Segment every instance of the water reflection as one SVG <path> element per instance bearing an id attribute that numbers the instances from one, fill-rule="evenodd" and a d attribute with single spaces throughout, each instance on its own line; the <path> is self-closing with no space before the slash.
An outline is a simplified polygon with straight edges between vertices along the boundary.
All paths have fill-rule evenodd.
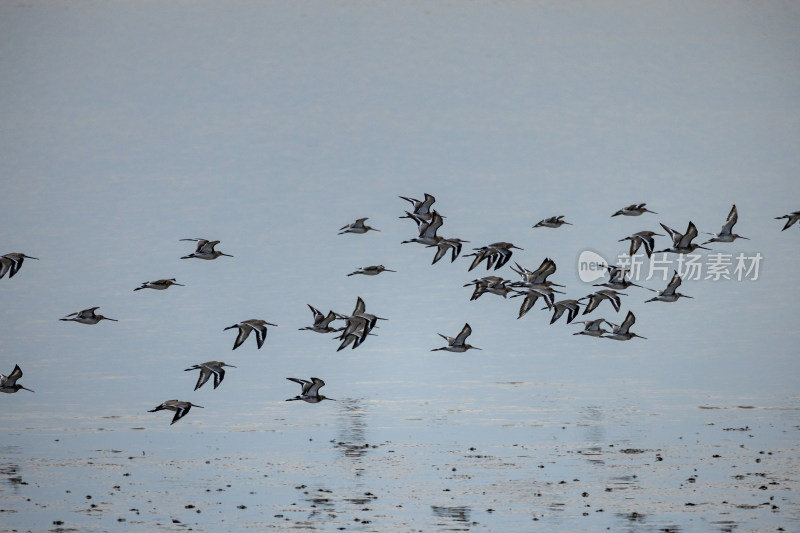
<path id="1" fill-rule="evenodd" d="M 632 488 L 639 486 L 639 481 L 636 475 L 624 475 L 622 476 L 617 476 L 611 477 L 609 481 L 609 486 L 605 489 L 610 492 L 613 490 L 620 490 Z"/>
<path id="2" fill-rule="evenodd" d="M 364 469 L 361 460 L 370 448 L 366 438 L 366 408 L 362 399 L 345 398 L 338 402 L 337 436 L 335 447 L 342 452 L 344 456 L 354 461 L 356 475 L 361 475 Z"/>
<path id="3" fill-rule="evenodd" d="M 626 524 L 620 530 L 630 531 L 632 533 L 637 533 L 643 531 L 657 531 L 661 533 L 679 533 L 682 529 L 678 526 L 673 524 L 667 525 L 651 523 L 648 519 L 648 514 L 633 511 L 628 513 L 616 513 L 617 517 L 624 520 Z"/>
<path id="4" fill-rule="evenodd" d="M 19 471 L 20 469 L 19 464 L 11 462 L 7 462 L 5 463 L 0 463 L 0 478 L 4 479 L 6 483 L 11 484 L 16 492 L 20 485 L 25 485 L 28 483 L 23 480 Z"/>
<path id="5" fill-rule="evenodd" d="M 310 521 L 323 520 L 328 520 L 337 518 L 337 512 L 335 504 L 333 500 L 332 491 L 327 489 L 320 488 L 313 492 L 306 492 L 304 498 L 308 503 L 310 510 L 307 519 Z"/>
<path id="6" fill-rule="evenodd" d="M 634 511 L 629 513 L 618 513 L 617 516 L 625 519 L 631 523 L 644 523 L 646 518 L 646 514 L 640 513 Z"/>
<path id="7" fill-rule="evenodd" d="M 326 524 L 330 525 L 332 521 L 336 521 L 349 513 L 367 512 L 371 510 L 368 506 L 374 503 L 377 498 L 372 492 L 363 492 L 356 495 L 350 495 L 346 494 L 347 489 L 336 490 L 321 487 L 313 490 L 302 485 L 297 489 L 304 489 L 302 499 L 306 504 L 301 508 L 308 513 L 303 524 L 307 528 L 313 529 L 318 525 Z M 355 521 L 365 524 L 370 524 L 370 520 L 356 517 Z"/>
<path id="8" fill-rule="evenodd" d="M 464 506 L 431 506 L 433 513 L 436 517 L 454 521 L 458 523 L 467 525 L 467 527 L 461 527 L 451 528 L 451 530 L 468 530 L 469 528 L 471 508 Z M 436 525 L 441 526 L 455 525 L 444 522 L 440 522 Z"/>
<path id="9" fill-rule="evenodd" d="M 365 470 L 363 459 L 370 447 L 366 438 L 366 408 L 362 399 L 355 398 L 342 398 L 337 401 L 336 437 L 333 442 L 335 449 L 351 462 L 356 476 L 361 476 Z M 308 513 L 306 525 L 322 523 L 329 523 L 338 519 L 344 509 L 351 511 L 355 510 L 366 511 L 368 505 L 377 498 L 372 493 L 355 487 L 338 487 L 335 494 L 331 488 L 321 488 L 305 490 L 302 497 L 307 503 Z M 363 524 L 367 524 L 371 521 L 358 519 Z M 360 487 L 363 481 L 359 481 L 354 484 Z"/>
<path id="10" fill-rule="evenodd" d="M 600 458 L 602 455 L 602 446 L 606 438 L 605 431 L 605 414 L 601 407 L 595 406 L 588 406 L 580 412 L 580 420 L 578 424 L 584 427 L 584 439 L 587 444 L 587 446 L 579 451 L 587 460 L 591 464 L 597 466 L 601 466 L 605 464 L 604 460 Z"/>
<path id="11" fill-rule="evenodd" d="M 716 521 L 711 523 L 719 527 L 719 531 L 723 533 L 731 533 L 738 528 L 738 524 L 731 520 L 722 520 Z"/>
<path id="12" fill-rule="evenodd" d="M 27 482 L 23 481 L 20 471 L 20 466 L 17 462 L 8 461 L 0 463 L 0 478 L 13 487 L 15 492 L 18 490 L 20 485 L 27 485 Z M 7 455 L 17 455 L 20 451 L 20 446 L 5 446 L 0 448 L 0 452 L 5 460 Z"/>

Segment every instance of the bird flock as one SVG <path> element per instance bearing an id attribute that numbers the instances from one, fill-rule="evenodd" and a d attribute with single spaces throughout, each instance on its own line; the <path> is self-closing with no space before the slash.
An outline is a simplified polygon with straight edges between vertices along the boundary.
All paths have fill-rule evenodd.
<path id="1" fill-rule="evenodd" d="M 521 278 L 513 281 L 494 274 L 476 278 L 463 287 L 474 287 L 470 302 L 486 294 L 522 299 L 517 318 L 525 316 L 541 297 L 545 306 L 541 309 L 552 311 L 551 325 L 566 314 L 566 322 L 581 324 L 584 328 L 572 334 L 625 341 L 642 336 L 630 331 L 637 318 L 630 310 L 619 325 L 603 318 L 576 321 L 577 316 L 591 313 L 607 300 L 616 312 L 620 311 L 625 290 L 634 287 L 658 293 L 644 302 L 673 302 L 691 296 L 676 292 L 683 281 L 676 270 L 664 290 L 657 291 L 637 284 L 626 278 L 631 270 L 615 265 L 604 265 L 608 275 L 607 281 L 593 285 L 601 288 L 581 298 L 555 300 L 564 286 L 547 279 L 557 271 L 553 259 L 545 258 L 537 269 L 530 270 L 516 262 L 509 269 Z M 733 205 L 719 233 L 709 233 L 712 237 L 700 245 L 692 241 L 699 236 L 696 226 L 690 221 L 685 232 L 681 233 L 661 223 L 666 235 L 648 230 L 638 231 L 618 241 L 630 241 L 629 255 L 633 256 L 643 246 L 648 259 L 655 253 L 687 254 L 713 243 L 728 243 L 747 238 L 732 232 L 738 218 L 737 207 Z M 314 322 L 298 330 L 325 334 L 338 333 L 333 337 L 340 342 L 337 351 L 357 348 L 366 341 L 384 318 L 366 312 L 366 303 L 359 295 L 352 313 L 345 314 L 329 310 L 326 314 L 308 303 Z M 416 243 L 435 250 L 431 265 L 435 264 L 449 253 L 451 262 L 455 262 L 461 255 L 463 245 L 470 242 L 456 237 L 443 237 L 437 233 L 444 227 L 444 217 L 433 208 L 436 198 L 425 192 L 423 200 L 400 196 L 412 206 L 400 218 L 412 219 L 417 227 L 417 235 L 400 243 Z M 487 270 L 498 271 L 510 261 L 514 251 L 523 249 L 509 242 L 497 242 L 474 248 L 463 257 L 472 258 L 467 270 L 471 271 L 484 264 Z M 224 328 L 238 330 L 232 350 L 239 348 L 251 334 L 255 334 L 257 349 L 261 349 L 267 338 L 267 326 L 278 326 L 262 319 L 248 319 Z M 200 370 L 194 390 L 199 389 L 213 377 L 213 389 L 219 387 L 225 377 L 225 368 L 238 368 L 221 361 L 209 361 L 189 367 L 186 371 Z M 315 403 L 333 399 L 319 393 L 325 382 L 316 376 L 308 380 L 288 376 L 287 380 L 301 385 L 301 394 L 285 400 Z M 195 251 L 179 258 L 209 260 L 234 256 L 214 249 L 220 242 L 197 238 L 179 239 L 196 243 Z M 473 330 L 467 322 L 455 337 L 437 333 L 448 344 L 430 350 L 461 353 L 471 349 L 482 350 L 466 342 Z M 0 279 L 18 274 L 25 259 L 39 259 L 22 253 L 8 253 L 0 257 Z M 96 313 L 98 306 L 67 314 L 60 321 L 94 325 L 104 321 L 119 321 Z M 171 425 L 184 417 L 192 407 L 204 408 L 189 401 L 168 400 L 147 412 L 174 411 Z M 15 393 L 21 389 L 34 392 L 18 383 L 23 374 L 18 363 L 9 375 L 0 374 L 0 393 Z M 364 234 L 378 229 L 364 224 L 369 219 L 365 217 L 339 228 L 338 234 Z M 143 282 L 135 291 L 144 289 L 165 290 L 173 286 L 184 286 L 174 278 Z M 639 216 L 645 213 L 658 214 L 642 203 L 626 206 L 610 216 Z M 385 272 L 396 272 L 382 265 L 371 265 L 358 268 L 347 275 L 375 276 Z M 561 215 L 541 219 L 532 228 L 557 228 L 571 224 Z M 775 218 L 787 220 L 781 232 L 796 224 L 800 218 L 800 210 Z M 668 236 L 672 245 L 655 251 L 655 236 Z"/>

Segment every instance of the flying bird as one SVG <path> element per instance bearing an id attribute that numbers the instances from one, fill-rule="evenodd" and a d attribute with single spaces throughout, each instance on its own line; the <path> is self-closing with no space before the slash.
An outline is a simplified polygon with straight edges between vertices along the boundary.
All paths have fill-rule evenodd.
<path id="1" fill-rule="evenodd" d="M 506 264 L 512 255 L 512 249 L 522 249 L 509 242 L 496 242 L 480 248 L 474 248 L 475 252 L 464 256 L 476 256 L 468 270 L 470 271 L 479 265 L 482 261 L 487 260 L 487 270 L 491 269 L 493 265 L 495 270 L 497 270 Z"/>
<path id="2" fill-rule="evenodd" d="M 166 409 L 176 412 L 170 424 L 171 425 L 178 421 L 190 411 L 191 407 L 203 408 L 203 406 L 197 405 L 186 401 L 172 400 L 168 400 L 148 412 L 155 412 Z"/>
<path id="3" fill-rule="evenodd" d="M 410 213 L 406 211 L 407 216 L 402 218 L 411 218 L 418 224 L 418 237 L 407 240 L 401 242 L 401 244 L 410 243 L 417 243 L 429 246 L 433 245 L 437 245 L 441 238 L 436 235 L 437 231 L 443 224 L 443 217 L 434 209 L 427 218 L 423 218 L 418 215 Z"/>
<path id="4" fill-rule="evenodd" d="M 181 284 L 176 282 L 175 278 L 170 279 L 164 279 L 153 281 L 143 282 L 141 286 L 133 290 L 136 291 L 147 288 L 157 290 L 164 290 L 168 288 L 173 285 L 180 286 L 184 286 Z"/>
<path id="5" fill-rule="evenodd" d="M 437 334 L 447 341 L 448 345 L 444 347 L 432 349 L 431 351 L 436 351 L 443 350 L 453 352 L 464 352 L 470 349 L 475 349 L 480 350 L 480 348 L 475 347 L 465 342 L 467 338 L 471 335 L 472 330 L 468 323 L 462 328 L 460 333 L 454 338 L 439 333 Z"/>
<path id="6" fill-rule="evenodd" d="M 514 298 L 520 296 L 524 296 L 524 300 L 520 307 L 518 315 L 518 319 L 523 317 L 531 309 L 532 309 L 539 297 L 543 298 L 547 306 L 546 309 L 552 309 L 554 305 L 554 296 L 555 290 L 547 286 L 539 285 L 537 286 L 527 286 L 522 289 L 515 289 L 516 293 L 510 297 Z"/>
<path id="7" fill-rule="evenodd" d="M 673 240 L 673 247 L 658 251 L 656 253 L 670 252 L 680 254 L 687 254 L 699 249 L 709 250 L 710 249 L 691 242 L 699 234 L 696 227 L 690 220 L 686 232 L 682 234 L 673 229 L 668 227 L 662 223 L 660 224 Z"/>
<path id="8" fill-rule="evenodd" d="M 472 285 L 475 287 L 470 301 L 476 300 L 485 293 L 489 293 L 499 295 L 506 298 L 508 293 L 513 291 L 514 289 L 508 285 L 509 281 L 497 276 L 488 276 L 474 280 L 464 285 L 466 287 Z"/>
<path id="9" fill-rule="evenodd" d="M 419 216 L 421 218 L 431 218 L 431 207 L 435 201 L 435 197 L 427 193 L 424 193 L 424 200 L 421 201 L 416 199 L 403 196 L 398 196 L 401 198 L 411 203 L 413 207 L 412 214 Z M 399 217 L 403 219 L 407 217 Z"/>
<path id="10" fill-rule="evenodd" d="M 714 242 L 732 242 L 738 238 L 749 240 L 748 238 L 734 233 L 732 231 L 734 226 L 738 220 L 738 213 L 735 203 L 729 213 L 725 223 L 719 233 L 706 233 L 713 236 L 712 238 L 701 244 L 708 244 Z"/>
<path id="11" fill-rule="evenodd" d="M 612 305 L 617 312 L 619 312 L 621 301 L 620 296 L 627 294 L 616 291 L 612 289 L 602 289 L 604 290 L 599 290 L 578 300 L 581 301 L 588 298 L 589 300 L 582 314 L 588 314 L 599 306 L 602 301 L 607 299 Z"/>
<path id="12" fill-rule="evenodd" d="M 451 250 L 451 262 L 454 262 L 458 257 L 461 252 L 463 242 L 464 243 L 470 242 L 459 238 L 449 238 L 437 237 L 437 244 L 429 244 L 428 247 L 437 247 L 437 251 L 431 264 L 434 264 L 446 255 L 447 251 Z"/>
<path id="13" fill-rule="evenodd" d="M 581 303 L 576 300 L 569 299 L 556 302 L 553 305 L 554 313 L 549 324 L 556 322 L 566 311 L 568 313 L 567 318 L 567 323 L 571 323 L 579 313 Z"/>
<path id="14" fill-rule="evenodd" d="M 74 321 L 79 323 L 92 325 L 96 324 L 102 320 L 118 321 L 119 320 L 107 317 L 100 314 L 96 314 L 95 311 L 100 307 L 93 307 L 81 311 L 72 313 L 63 318 L 59 319 L 61 321 Z"/>
<path id="15" fill-rule="evenodd" d="M 584 329 L 580 331 L 573 333 L 573 335 L 584 335 L 596 337 L 602 337 L 602 335 L 610 332 L 602 328 L 602 323 L 605 322 L 608 324 L 611 324 L 604 319 L 600 318 L 595 320 L 587 321 L 580 321 L 576 322 L 584 324 Z"/>
<path id="16" fill-rule="evenodd" d="M 200 372 L 197 383 L 194 390 L 196 390 L 205 384 L 213 374 L 214 377 L 214 383 L 213 388 L 216 389 L 225 377 L 225 371 L 223 367 L 228 367 L 237 368 L 233 365 L 231 365 L 218 361 L 209 361 L 198 365 L 194 365 L 190 368 L 185 369 L 185 371 L 200 370 Z"/>
<path id="17" fill-rule="evenodd" d="M 638 216 L 646 212 L 649 212 L 655 214 L 659 214 L 646 208 L 645 202 L 640 204 L 633 204 L 625 207 L 619 210 L 612 215 L 611 216 L 613 217 L 621 215 L 628 216 Z"/>
<path id="18" fill-rule="evenodd" d="M 276 324 L 269 323 L 260 319 L 249 319 L 225 328 L 223 330 L 238 328 L 238 334 L 232 349 L 234 350 L 240 346 L 248 337 L 253 330 L 256 334 L 257 348 L 260 349 L 265 341 L 267 334 L 267 325 L 277 327 Z"/>
<path id="19" fill-rule="evenodd" d="M 651 257 L 655 246 L 653 236 L 663 236 L 663 234 L 659 234 L 651 231 L 641 231 L 619 240 L 618 242 L 621 242 L 625 240 L 631 240 L 630 247 L 629 256 L 634 256 L 641 246 L 644 246 L 647 257 Z"/>
<path id="20" fill-rule="evenodd" d="M 796 223 L 800 218 L 800 211 L 796 211 L 779 217 L 775 217 L 776 220 L 784 219 L 784 218 L 788 219 L 785 225 L 781 231 L 784 231 Z"/>
<path id="21" fill-rule="evenodd" d="M 693 298 L 693 297 L 676 292 L 677 288 L 680 286 L 682 281 L 676 269 L 673 275 L 672 279 L 664 290 L 658 292 L 658 295 L 646 301 L 645 303 L 654 301 L 671 302 L 677 301 L 680 297 Z"/>
<path id="22" fill-rule="evenodd" d="M 603 337 L 615 340 L 625 341 L 635 337 L 646 339 L 646 338 L 629 331 L 630 327 L 635 323 L 635 316 L 630 310 L 625 319 L 621 325 L 613 324 L 609 322 L 609 324 L 613 326 L 613 331 Z"/>
<path id="23" fill-rule="evenodd" d="M 613 289 L 624 290 L 631 286 L 634 286 L 653 291 L 653 290 L 635 283 L 629 280 L 625 279 L 626 274 L 631 270 L 617 266 L 605 265 L 609 272 L 609 280 L 603 283 L 597 284 L 593 284 L 593 286 L 601 286 Z"/>
<path id="24" fill-rule="evenodd" d="M 234 256 L 215 250 L 214 247 L 220 242 L 219 240 L 213 241 L 209 241 L 205 239 L 193 238 L 179 239 L 182 241 L 193 241 L 197 243 L 195 252 L 194 252 L 180 258 L 183 259 L 196 258 L 206 260 L 213 260 L 220 256 L 225 256 L 232 257 Z"/>
<path id="25" fill-rule="evenodd" d="M 346 275 L 349 276 L 360 274 L 371 276 L 377 275 L 383 272 L 396 272 L 396 271 L 389 269 L 382 265 L 374 265 L 360 268 L 353 272 Z"/>
<path id="26" fill-rule="evenodd" d="M 291 377 L 286 379 L 302 385 L 302 391 L 300 395 L 290 398 L 284 401 L 292 401 L 301 400 L 310 403 L 318 403 L 324 400 L 335 400 L 319 393 L 319 389 L 325 385 L 325 383 L 321 378 L 311 377 L 311 381 Z"/>
<path id="27" fill-rule="evenodd" d="M 339 234 L 349 233 L 362 234 L 367 232 L 371 230 L 376 231 L 381 231 L 377 229 L 366 225 L 365 226 L 364 221 L 368 220 L 368 217 L 358 219 L 352 223 L 344 226 L 340 228 Z"/>
<path id="28" fill-rule="evenodd" d="M 22 378 L 23 373 L 18 364 L 8 376 L 0 374 L 0 392 L 7 393 L 16 393 L 18 390 L 23 389 L 34 393 L 34 391 L 16 383 L 18 379 Z"/>
<path id="29" fill-rule="evenodd" d="M 38 258 L 28 256 L 22 253 L 8 253 L 0 257 L 0 280 L 9 272 L 9 279 L 13 277 L 20 269 L 25 259 L 31 259 L 38 260 Z"/>
<path id="30" fill-rule="evenodd" d="M 533 228 L 543 227 L 552 228 L 558 228 L 565 224 L 572 225 L 572 224 L 563 220 L 564 215 L 550 217 L 542 220 L 541 220 L 534 225 Z"/>
<path id="31" fill-rule="evenodd" d="M 308 330 L 320 333 L 326 333 L 338 331 L 338 329 L 331 327 L 330 323 L 339 317 L 332 310 L 327 315 L 323 315 L 318 309 L 308 304 L 307 304 L 314 316 L 314 322 L 312 326 L 308 326 L 298 329 L 301 330 Z"/>

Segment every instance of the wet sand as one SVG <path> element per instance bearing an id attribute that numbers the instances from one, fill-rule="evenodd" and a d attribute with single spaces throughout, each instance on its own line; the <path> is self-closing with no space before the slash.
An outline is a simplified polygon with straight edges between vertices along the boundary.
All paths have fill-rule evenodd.
<path id="1" fill-rule="evenodd" d="M 800 525 L 800 447 L 797 439 L 800 417 L 797 407 L 699 405 L 686 412 L 610 412 L 598 406 L 531 413 L 523 421 L 492 420 L 485 411 L 455 409 L 432 416 L 416 416 L 429 407 L 422 402 L 394 426 L 380 426 L 375 414 L 386 406 L 380 402 L 347 398 L 327 404 L 325 413 L 316 405 L 295 412 L 310 416 L 306 421 L 281 418 L 229 426 L 227 430 L 186 424 L 174 437 L 163 428 L 127 427 L 128 417 L 73 421 L 84 427 L 47 430 L 32 427 L 6 434 L 0 453 L 1 531 L 103 531 L 136 528 L 158 531 L 206 531 L 233 530 L 478 531 L 796 531 Z M 191 438 L 191 452 L 179 447 Z"/>

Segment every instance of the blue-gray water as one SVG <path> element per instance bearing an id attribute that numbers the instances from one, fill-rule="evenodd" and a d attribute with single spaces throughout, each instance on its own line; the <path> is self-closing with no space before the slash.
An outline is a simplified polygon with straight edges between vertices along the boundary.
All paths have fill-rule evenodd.
<path id="1" fill-rule="evenodd" d="M 798 529 L 798 290 L 795 281 L 799 230 L 773 218 L 799 209 L 798 7 L 794 3 L 692 2 L 664 5 L 621 3 L 467 3 L 38 2 L 0 3 L 0 203 L 1 251 L 34 255 L 13 279 L 0 279 L 0 373 L 21 365 L 27 390 L 0 398 L 0 529 L 112 531 L 139 522 L 147 530 L 267 529 L 632 531 L 791 530 Z M 740 210 L 736 232 L 751 239 L 713 245 L 713 253 L 762 255 L 758 280 L 685 281 L 679 290 L 694 297 L 673 303 L 643 303 L 654 294 L 631 286 L 618 314 L 605 302 L 589 316 L 619 322 L 632 309 L 641 339 L 619 342 L 571 335 L 580 328 L 537 308 L 517 320 L 519 301 L 488 294 L 473 302 L 468 281 L 487 274 L 483 267 L 467 273 L 469 258 L 431 264 L 433 249 L 399 242 L 415 236 L 415 223 L 397 217 L 427 191 L 446 220 L 439 234 L 470 240 L 464 251 L 500 240 L 519 245 L 511 260 L 532 269 L 551 256 L 567 297 L 580 298 L 595 289 L 578 278 L 578 254 L 587 249 L 611 258 L 628 248 L 617 239 L 663 223 L 682 232 L 691 219 L 702 232 L 718 232 L 732 204 Z M 306 304 L 349 314 L 360 295 L 370 312 L 388 318 L 362 346 L 337 352 L 333 337 L 297 330 L 312 321 Z M 261 351 L 252 339 L 233 352 L 234 332 L 222 329 L 248 317 L 275 322 Z M 218 389 L 193 389 L 197 375 L 182 370 L 213 358 L 235 365 Z M 331 403 L 284 402 L 300 391 L 287 377 L 323 377 Z M 462 354 L 430 352 L 467 322 L 474 328 L 469 342 L 483 349 Z M 194 249 L 187 236 L 220 240 L 219 249 L 234 256 L 208 261 L 178 259 Z M 170 427 L 171 413 L 146 411 L 173 397 L 204 405 Z M 57 319 L 93 305 L 117 321 L 88 326 Z M 363 216 L 381 232 L 337 236 L 338 228 Z M 659 215 L 610 218 L 617 208 L 644 201 Z M 143 281 L 174 277 L 186 287 L 133 292 Z M 397 273 L 346 277 L 356 267 L 382 263 Z M 531 229 L 539 219 L 563 214 L 574 226 Z M 651 279 L 641 284 L 661 290 L 667 282 Z M 508 265 L 493 274 L 516 280 Z"/>

